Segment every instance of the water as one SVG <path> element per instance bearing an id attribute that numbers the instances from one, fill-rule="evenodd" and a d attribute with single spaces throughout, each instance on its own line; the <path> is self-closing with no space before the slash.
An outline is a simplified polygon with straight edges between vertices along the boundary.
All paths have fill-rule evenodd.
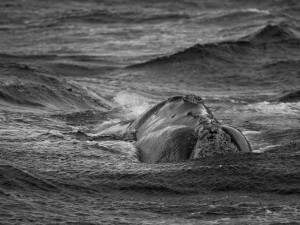
<path id="1" fill-rule="evenodd" d="M 0 195 L 0 221 L 4 224 L 273 224 L 299 223 L 300 210 L 299 201 L 300 172 L 299 167 L 300 56 L 299 1 L 192 1 L 138 1 L 134 0 L 118 1 L 82 1 L 78 0 L 46 1 L 5 0 L 0 3 Z M 239 128 L 249 140 L 254 150 L 251 154 L 208 157 L 180 163 L 146 164 L 139 162 L 133 144 L 125 140 L 102 139 L 98 137 L 106 126 L 134 119 L 150 107 L 172 96 L 194 94 L 201 96 L 216 118 L 224 124 Z"/>

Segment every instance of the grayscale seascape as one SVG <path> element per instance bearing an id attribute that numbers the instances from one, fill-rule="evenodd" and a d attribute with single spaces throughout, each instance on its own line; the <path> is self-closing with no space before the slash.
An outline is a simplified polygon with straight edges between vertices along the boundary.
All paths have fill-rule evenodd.
<path id="1" fill-rule="evenodd" d="M 300 224 L 300 1 L 296 0 L 144 0 L 0 0 L 0 224 L 186 224 L 273 224 Z M 103 138 L 99 135 L 104 127 L 124 121 L 133 120 L 155 104 L 177 95 L 199 95 L 216 118 L 224 124 L 239 128 L 248 139 L 253 149 L 252 153 L 209 156 L 188 161 L 151 164 L 140 162 L 136 156 L 134 144 L 127 140 Z"/>

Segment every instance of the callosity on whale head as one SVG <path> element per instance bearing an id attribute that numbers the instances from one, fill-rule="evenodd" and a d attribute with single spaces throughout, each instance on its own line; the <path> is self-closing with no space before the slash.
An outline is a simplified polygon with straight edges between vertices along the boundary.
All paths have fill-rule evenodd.
<path id="1" fill-rule="evenodd" d="M 197 133 L 197 141 L 190 156 L 190 159 L 194 159 L 206 156 L 210 156 L 218 154 L 231 153 L 247 152 L 251 152 L 251 148 L 248 142 L 242 133 L 231 127 L 223 126 L 213 120 L 209 123 L 199 126 Z"/>
<path id="2" fill-rule="evenodd" d="M 136 146 L 139 150 L 139 155 L 140 161 L 148 163 L 171 162 L 175 162 L 198 158 L 213 155 L 220 153 L 251 152 L 251 147 L 248 141 L 242 133 L 236 129 L 220 124 L 213 116 L 209 109 L 204 105 L 203 101 L 200 97 L 193 95 L 179 96 L 173 97 L 154 106 L 139 117 L 128 127 L 128 131 L 135 134 Z"/>

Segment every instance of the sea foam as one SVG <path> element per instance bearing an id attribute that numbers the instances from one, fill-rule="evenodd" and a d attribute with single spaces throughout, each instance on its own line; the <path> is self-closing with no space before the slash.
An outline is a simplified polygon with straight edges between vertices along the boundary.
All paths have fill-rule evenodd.
<path id="1" fill-rule="evenodd" d="M 150 104 L 148 99 L 135 93 L 131 93 L 126 91 L 121 91 L 115 96 L 114 101 L 120 105 L 122 107 L 126 114 L 125 116 L 127 119 L 131 119 L 135 118 L 143 113 L 148 109 L 150 108 L 152 104 Z"/>

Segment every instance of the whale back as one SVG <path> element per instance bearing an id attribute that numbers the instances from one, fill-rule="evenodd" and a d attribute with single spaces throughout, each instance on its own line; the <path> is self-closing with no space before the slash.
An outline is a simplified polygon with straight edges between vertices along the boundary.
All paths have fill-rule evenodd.
<path id="1" fill-rule="evenodd" d="M 197 140 L 196 134 L 192 128 L 184 126 L 170 126 L 155 132 L 152 132 L 138 140 L 135 145 L 139 150 L 139 159 L 141 162 L 152 163 L 179 162 L 189 159 L 192 151 Z"/>
<path id="2" fill-rule="evenodd" d="M 137 140 L 147 135 L 152 132 L 160 130 L 170 126 L 182 126 L 189 127 L 195 129 L 199 124 L 199 117 L 204 117 L 202 118 L 208 120 L 214 118 L 210 112 L 204 105 L 201 98 L 193 95 L 184 96 L 176 96 L 171 98 L 156 105 L 136 119 L 129 127 L 130 131 L 135 131 L 136 133 Z"/>

